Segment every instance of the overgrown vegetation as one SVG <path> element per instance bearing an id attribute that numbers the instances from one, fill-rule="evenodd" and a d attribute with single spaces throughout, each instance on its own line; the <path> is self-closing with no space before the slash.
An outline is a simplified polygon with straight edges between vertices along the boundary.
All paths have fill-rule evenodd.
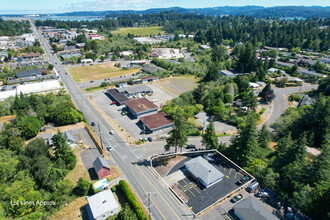
<path id="1" fill-rule="evenodd" d="M 10 36 L 21 35 L 25 33 L 29 33 L 33 32 L 30 30 L 30 25 L 28 21 L 22 21 L 6 20 L 0 19 L 0 36 Z"/>

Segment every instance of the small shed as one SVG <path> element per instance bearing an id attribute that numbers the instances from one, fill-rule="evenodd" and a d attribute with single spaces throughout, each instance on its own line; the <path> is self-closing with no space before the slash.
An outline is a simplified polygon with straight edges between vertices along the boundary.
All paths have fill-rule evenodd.
<path id="1" fill-rule="evenodd" d="M 110 175 L 111 171 L 110 173 L 110 167 L 107 161 L 103 158 L 99 156 L 100 157 L 97 157 L 93 164 L 94 168 L 95 171 L 99 179 L 103 178 L 109 175 Z"/>
<path id="2" fill-rule="evenodd" d="M 87 196 L 88 203 L 86 206 L 90 220 L 102 220 L 106 219 L 110 216 L 114 215 L 120 211 L 120 209 L 119 205 L 111 191 L 112 190 L 105 190 L 103 191 L 98 193 L 92 196 L 88 197 Z"/>

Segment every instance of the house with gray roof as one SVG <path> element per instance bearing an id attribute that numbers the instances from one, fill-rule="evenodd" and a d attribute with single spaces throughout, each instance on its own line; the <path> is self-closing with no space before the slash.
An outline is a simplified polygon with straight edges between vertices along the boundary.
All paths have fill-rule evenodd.
<path id="1" fill-rule="evenodd" d="M 22 78 L 31 77 L 36 76 L 34 77 L 42 76 L 42 72 L 45 70 L 48 70 L 45 68 L 37 68 L 35 69 L 30 69 L 19 71 L 16 72 L 16 77 L 18 78 Z"/>
<path id="2" fill-rule="evenodd" d="M 46 146 L 51 146 L 53 145 L 53 141 L 52 140 L 53 134 L 50 132 L 42 134 L 41 134 L 36 137 L 44 139 L 46 144 L 48 145 Z"/>
<path id="3" fill-rule="evenodd" d="M 74 135 L 73 132 L 74 131 L 65 131 L 64 134 L 64 136 L 69 144 L 75 144 L 79 142 L 79 137 Z"/>
<path id="4" fill-rule="evenodd" d="M 97 157 L 93 164 L 94 168 L 95 171 L 99 178 L 100 179 L 101 179 L 109 175 L 110 175 L 110 167 L 108 163 L 104 158 L 99 156 L 100 157 Z"/>
<path id="5" fill-rule="evenodd" d="M 278 218 L 269 211 L 261 204 L 257 201 L 256 201 L 251 195 L 234 206 L 233 205 L 234 216 L 241 220 L 278 220 Z"/>
<path id="6" fill-rule="evenodd" d="M 86 207 L 88 214 L 90 220 L 102 220 L 106 219 L 110 216 L 114 215 L 120 211 L 120 209 L 119 205 L 111 191 L 112 190 L 104 190 L 92 196 L 88 197 L 87 196 L 88 203 Z"/>
<path id="7" fill-rule="evenodd" d="M 194 158 L 184 163 L 185 167 L 185 168 L 191 176 L 195 179 L 196 179 L 203 185 L 207 188 L 215 184 L 220 181 L 221 181 L 224 176 L 224 174 L 222 173 L 217 169 L 205 160 L 203 157 L 199 156 L 199 157 Z"/>
<path id="8" fill-rule="evenodd" d="M 299 107 L 313 104 L 314 102 L 314 100 L 307 95 L 305 94 L 300 94 L 298 95 L 303 95 L 303 97 L 301 101 L 300 102 L 297 107 L 299 108 Z"/>

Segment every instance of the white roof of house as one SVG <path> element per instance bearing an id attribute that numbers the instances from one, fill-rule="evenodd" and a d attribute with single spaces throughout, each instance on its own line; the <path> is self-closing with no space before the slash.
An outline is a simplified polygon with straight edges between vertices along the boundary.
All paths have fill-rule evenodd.
<path id="1" fill-rule="evenodd" d="M 249 82 L 249 86 L 255 88 L 257 88 L 261 86 L 261 85 L 257 83 Z"/>
<path id="2" fill-rule="evenodd" d="M 45 81 L 36 83 L 31 83 L 23 85 L 18 85 L 16 90 L 14 90 L 4 91 L 0 92 L 0 100 L 3 100 L 11 96 L 15 96 L 16 94 L 20 94 L 21 92 L 24 94 L 37 93 L 49 91 L 54 90 L 61 88 L 61 86 L 58 80 L 47 80 L 49 81 Z"/>
<path id="3" fill-rule="evenodd" d="M 184 163 L 186 167 L 186 169 L 196 177 L 203 181 L 205 184 L 209 185 L 220 179 L 224 177 L 224 174 L 222 173 L 205 160 L 203 157 L 199 156 L 199 157 L 194 158 Z"/>
<path id="4" fill-rule="evenodd" d="M 111 191 L 112 190 L 105 190 L 103 191 L 98 193 L 92 196 L 87 198 L 89 205 L 91 211 L 94 218 L 94 219 L 102 215 L 107 212 L 115 210 L 119 208 L 119 206 L 116 200 Z"/>

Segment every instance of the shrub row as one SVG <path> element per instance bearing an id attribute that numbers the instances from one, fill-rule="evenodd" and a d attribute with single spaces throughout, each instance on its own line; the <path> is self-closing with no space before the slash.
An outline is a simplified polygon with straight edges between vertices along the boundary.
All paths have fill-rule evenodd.
<path id="1" fill-rule="evenodd" d="M 119 188 L 126 198 L 128 202 L 134 211 L 137 215 L 138 219 L 143 220 L 147 220 L 147 218 L 145 214 L 135 197 L 129 186 L 126 182 L 125 180 L 120 180 L 119 183 Z"/>
<path id="2" fill-rule="evenodd" d="M 263 108 L 259 113 L 260 115 L 264 113 L 266 110 L 266 108 Z"/>

